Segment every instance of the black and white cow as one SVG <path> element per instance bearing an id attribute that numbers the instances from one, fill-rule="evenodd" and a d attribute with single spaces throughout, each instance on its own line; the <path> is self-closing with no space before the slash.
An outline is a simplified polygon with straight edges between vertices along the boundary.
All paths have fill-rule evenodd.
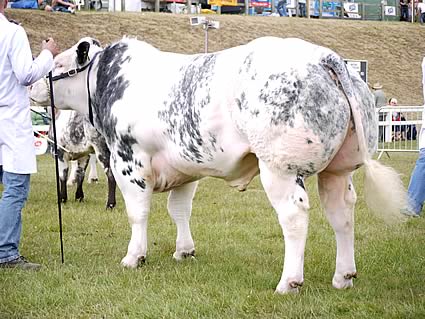
<path id="1" fill-rule="evenodd" d="M 90 155 L 95 154 L 105 171 L 108 181 L 108 195 L 106 208 L 114 208 L 116 204 L 116 183 L 110 167 L 110 153 L 104 137 L 87 121 L 86 116 L 80 114 L 75 111 L 65 110 L 57 111 L 56 120 L 57 141 L 60 146 L 58 149 L 59 175 L 60 179 L 60 192 L 61 202 L 65 203 L 68 199 L 67 192 L 67 181 L 69 174 L 69 168 L 71 161 L 76 161 L 76 168 L 74 177 L 77 187 L 75 197 L 76 200 L 83 201 L 84 198 L 83 185 L 86 170 L 89 163 Z M 51 140 L 53 139 L 52 125 L 49 132 L 49 136 Z"/>
<path id="2" fill-rule="evenodd" d="M 55 57 L 54 89 L 56 104 L 86 114 L 92 112 L 95 127 L 105 136 L 111 153 L 111 165 L 125 201 L 132 232 L 127 254 L 121 262 L 125 267 L 135 267 L 147 256 L 147 222 L 153 193 L 169 191 L 168 210 L 177 227 L 175 259 L 193 255 L 195 250 L 189 226 L 192 204 L 198 180 L 209 175 L 223 179 L 231 186 L 243 191 L 258 173 L 265 191 L 277 214 L 285 239 L 285 256 L 282 276 L 276 289 L 278 293 L 295 292 L 303 283 L 304 249 L 307 235 L 309 200 L 303 182 L 307 178 L 317 173 L 320 197 L 337 239 L 336 268 L 332 285 L 337 288 L 351 287 L 355 276 L 353 216 L 356 194 L 352 181 L 352 174 L 360 166 L 365 165 L 367 202 L 387 214 L 398 214 L 406 201 L 405 191 L 397 173 L 370 158 L 377 146 L 377 126 L 373 96 L 356 72 L 347 68 L 340 56 L 328 49 L 301 40 L 264 37 L 241 46 L 214 53 L 191 55 L 162 52 L 142 41 L 125 38 L 102 49 L 92 38 L 83 38 L 74 46 Z M 33 87 L 32 98 L 37 101 L 48 101 L 46 83 L 40 82 Z M 65 79 L 67 72 L 78 73 Z"/>

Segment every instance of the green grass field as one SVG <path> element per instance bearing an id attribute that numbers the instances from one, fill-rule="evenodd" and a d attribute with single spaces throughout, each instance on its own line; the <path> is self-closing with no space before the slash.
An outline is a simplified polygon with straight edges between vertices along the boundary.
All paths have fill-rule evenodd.
<path id="1" fill-rule="evenodd" d="M 338 291 L 331 286 L 335 260 L 335 243 L 333 233 L 325 218 L 318 199 L 315 177 L 307 182 L 311 204 L 309 233 L 305 258 L 305 283 L 299 295 L 274 295 L 274 290 L 280 278 L 283 262 L 283 238 L 276 216 L 267 199 L 257 177 L 244 194 L 229 188 L 223 181 L 209 178 L 201 181 L 193 206 L 192 229 L 198 258 L 177 263 L 172 258 L 175 240 L 175 228 L 166 211 L 166 193 L 154 196 L 149 226 L 149 247 L 147 264 L 136 270 L 122 269 L 119 264 L 126 251 L 130 233 L 123 202 L 120 195 L 115 211 L 105 211 L 106 183 L 103 175 L 99 184 L 85 184 L 86 198 L 85 203 L 73 202 L 75 187 L 68 193 L 71 199 L 63 208 L 65 264 L 60 263 L 59 231 L 53 159 L 47 155 L 39 157 L 39 173 L 33 176 L 31 194 L 24 213 L 24 223 L 21 253 L 29 259 L 44 264 L 40 272 L 26 272 L 11 270 L 0 270 L 0 318 L 260 318 L 425 318 L 425 218 L 410 219 L 397 225 L 388 225 L 370 212 L 363 203 L 362 168 L 355 175 L 355 184 L 359 199 L 356 210 L 356 255 L 358 275 L 354 289 Z M 417 155 L 390 153 L 390 160 L 385 154 L 381 160 L 401 171 L 406 186 Z"/>

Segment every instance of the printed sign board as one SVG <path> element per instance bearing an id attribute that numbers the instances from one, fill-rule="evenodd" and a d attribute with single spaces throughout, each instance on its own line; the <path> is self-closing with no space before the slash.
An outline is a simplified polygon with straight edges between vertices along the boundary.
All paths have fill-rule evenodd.
<path id="1" fill-rule="evenodd" d="M 344 59 L 344 62 L 348 65 L 349 65 L 360 74 L 361 78 L 367 83 L 367 69 L 368 65 L 367 64 L 367 60 L 356 60 Z"/>
<path id="2" fill-rule="evenodd" d="M 208 4 L 218 6 L 237 6 L 238 4 L 237 0 L 208 0 Z M 185 0 L 184 0 L 185 2 L 187 1 Z"/>
<path id="3" fill-rule="evenodd" d="M 268 0 L 254 0 L 256 1 L 251 1 L 251 6 L 254 7 L 271 7 L 271 2 Z"/>
<path id="4" fill-rule="evenodd" d="M 358 13 L 358 3 L 344 2 L 343 7 L 344 5 L 344 10 L 348 13 Z"/>
<path id="5" fill-rule="evenodd" d="M 40 155 L 45 154 L 48 148 L 48 144 L 47 140 L 40 137 L 35 137 L 34 140 L 34 144 L 36 155 Z"/>
<path id="6" fill-rule="evenodd" d="M 388 16 L 396 16 L 396 7 L 392 6 L 386 6 L 384 7 L 385 15 Z"/>

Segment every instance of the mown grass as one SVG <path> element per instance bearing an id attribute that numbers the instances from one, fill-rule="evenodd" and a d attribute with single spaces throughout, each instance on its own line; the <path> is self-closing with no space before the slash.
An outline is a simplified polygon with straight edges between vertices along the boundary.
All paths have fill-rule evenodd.
<path id="1" fill-rule="evenodd" d="M 54 162 L 48 155 L 39 157 L 39 173 L 33 176 L 31 194 L 24 212 L 24 225 L 21 253 L 30 259 L 43 264 L 43 270 L 33 273 L 11 270 L 0 270 L 0 318 L 425 318 L 425 225 L 424 218 L 409 220 L 398 225 L 389 225 L 373 215 L 365 206 L 362 197 L 362 170 L 355 174 L 355 184 L 359 198 L 356 211 L 356 257 L 359 276 L 354 289 L 339 291 L 331 287 L 335 258 L 335 243 L 332 231 L 325 218 L 319 203 L 314 178 L 307 182 L 311 204 L 309 236 L 305 255 L 305 283 L 300 294 L 282 296 L 273 293 L 281 275 L 283 260 L 283 237 L 274 212 L 269 204 L 257 177 L 244 194 L 231 189 L 220 180 L 208 179 L 202 180 L 193 204 L 192 229 L 196 245 L 197 259 L 178 263 L 173 260 L 175 228 L 166 211 L 166 193 L 154 196 L 149 226 L 149 253 L 147 263 L 137 270 L 122 269 L 119 264 L 126 251 L 130 233 L 122 198 L 118 198 L 117 208 L 113 211 L 105 211 L 106 185 L 104 175 L 98 185 L 86 185 L 86 199 L 84 203 L 71 201 L 63 206 L 65 264 L 61 264 L 54 170 Z M 382 161 L 391 165 L 401 172 L 406 186 L 417 155 L 390 153 L 390 159 L 384 155 Z"/>

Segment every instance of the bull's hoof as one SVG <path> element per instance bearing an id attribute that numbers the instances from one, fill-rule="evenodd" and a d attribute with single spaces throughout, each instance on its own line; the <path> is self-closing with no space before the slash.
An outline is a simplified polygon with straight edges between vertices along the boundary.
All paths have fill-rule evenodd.
<path id="1" fill-rule="evenodd" d="M 83 202 L 84 201 L 84 197 L 76 197 L 75 200 L 79 202 Z"/>
<path id="2" fill-rule="evenodd" d="M 195 250 L 190 250 L 192 251 L 183 251 L 177 252 L 177 251 L 173 253 L 173 257 L 176 261 L 180 261 L 184 259 L 195 259 Z"/>
<path id="3" fill-rule="evenodd" d="M 116 204 L 117 203 L 107 203 L 106 206 L 107 211 L 109 209 L 113 210 L 111 209 L 115 208 Z"/>
<path id="4" fill-rule="evenodd" d="M 67 198 L 61 198 L 60 201 L 62 203 L 66 203 L 67 202 Z"/>
<path id="5" fill-rule="evenodd" d="M 341 289 L 352 288 L 353 286 L 353 278 L 357 278 L 357 273 L 355 272 L 351 272 L 353 273 L 347 273 L 344 275 L 337 275 L 335 274 L 333 279 L 332 282 L 333 287 L 337 289 Z"/>
<path id="6" fill-rule="evenodd" d="M 302 288 L 303 282 L 294 281 L 290 281 L 287 283 L 279 283 L 275 291 L 275 293 L 279 294 L 298 293 L 299 293 L 301 286 Z"/>
<path id="7" fill-rule="evenodd" d="M 135 269 L 135 268 L 143 266 L 145 264 L 146 260 L 145 256 L 136 257 L 130 256 L 126 256 L 122 259 L 121 264 L 122 266 L 127 268 L 131 268 Z"/>
<path id="8" fill-rule="evenodd" d="M 97 179 L 99 178 L 89 178 L 88 181 L 89 184 L 94 183 L 96 183 L 97 184 L 99 180 Z"/>

